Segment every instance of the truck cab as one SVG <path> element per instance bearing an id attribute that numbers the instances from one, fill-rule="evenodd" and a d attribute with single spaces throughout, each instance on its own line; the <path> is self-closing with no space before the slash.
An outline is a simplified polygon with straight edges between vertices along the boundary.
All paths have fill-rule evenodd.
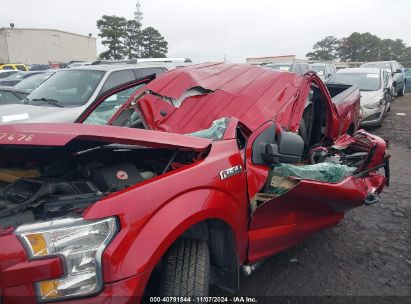
<path id="1" fill-rule="evenodd" d="M 84 112 L 76 124 L 23 124 L 0 126 L 0 241 L 3 245 L 0 251 L 0 293 L 4 303 L 29 303 L 66 300 L 78 303 L 133 303 L 151 295 L 190 297 L 209 295 L 209 285 L 215 285 L 234 293 L 238 290 L 239 270 L 251 267 L 267 258 L 300 242 L 313 233 L 338 224 L 348 209 L 377 203 L 379 194 L 388 180 L 388 156 L 384 140 L 361 130 L 349 135 L 340 126 L 340 116 L 323 82 L 314 73 L 302 76 L 238 64 L 206 64 L 172 71 L 156 79 L 147 78 L 125 85 L 123 89 L 137 89 L 103 125 L 94 123 L 105 113 L 103 105 L 112 102 L 122 91 L 118 87 L 103 95 L 93 107 Z"/>

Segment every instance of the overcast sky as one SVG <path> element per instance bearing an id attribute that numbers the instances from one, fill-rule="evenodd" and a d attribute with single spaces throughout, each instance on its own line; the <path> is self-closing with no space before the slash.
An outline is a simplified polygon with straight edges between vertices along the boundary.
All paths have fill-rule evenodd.
<path id="1" fill-rule="evenodd" d="M 258 0 L 249 1 L 238 0 L 140 0 L 142 10 L 144 14 L 143 27 L 152 26 L 159 30 L 169 43 L 169 57 L 189 57 L 195 60 L 223 60 L 224 54 L 229 61 L 243 62 L 248 57 L 296 54 L 299 58 L 303 58 L 315 42 L 329 35 L 341 38 L 355 31 L 372 33 L 382 38 L 400 38 L 411 46 L 411 1 L 407 0 L 314 0 L 306 1 L 288 0 L 280 1 Z M 27 27 L 50 28 L 68 31 L 87 35 L 91 33 L 97 37 L 96 21 L 104 14 L 121 16 L 131 19 L 135 10 L 136 0 L 0 0 L 1 5 L 0 16 L 0 27 L 8 26 L 10 22 L 14 22 L 16 27 Z M 103 50 L 98 40 L 98 51 Z"/>

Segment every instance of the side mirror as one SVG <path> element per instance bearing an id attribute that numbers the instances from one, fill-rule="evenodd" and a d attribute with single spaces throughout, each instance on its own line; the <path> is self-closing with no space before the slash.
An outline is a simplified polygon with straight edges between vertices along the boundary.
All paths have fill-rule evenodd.
<path id="1" fill-rule="evenodd" d="M 297 134 L 290 132 L 281 132 L 277 139 L 277 143 L 267 143 L 265 147 L 265 151 L 262 153 L 262 157 L 266 162 L 271 163 L 294 163 L 299 162 L 303 154 L 304 148 L 304 142 L 302 138 Z"/>

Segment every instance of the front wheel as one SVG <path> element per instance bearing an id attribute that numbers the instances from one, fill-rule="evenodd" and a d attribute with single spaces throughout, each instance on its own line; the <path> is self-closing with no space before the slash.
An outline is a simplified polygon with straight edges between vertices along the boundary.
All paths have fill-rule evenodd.
<path id="1" fill-rule="evenodd" d="M 179 239 L 174 243 L 166 254 L 160 290 L 160 296 L 180 296 L 185 297 L 208 296 L 209 292 L 210 276 L 210 256 L 207 242 L 202 240 L 186 239 Z"/>
<path id="2" fill-rule="evenodd" d="M 398 92 L 398 96 L 404 96 L 405 92 L 405 83 L 404 83 L 400 92 Z"/>

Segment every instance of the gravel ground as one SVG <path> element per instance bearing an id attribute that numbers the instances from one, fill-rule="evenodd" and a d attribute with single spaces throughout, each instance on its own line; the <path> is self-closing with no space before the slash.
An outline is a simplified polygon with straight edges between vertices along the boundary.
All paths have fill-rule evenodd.
<path id="1" fill-rule="evenodd" d="M 302 303 L 312 303 L 304 300 L 306 296 L 317 296 L 317 304 L 322 299 L 330 298 L 332 303 L 340 302 L 361 303 L 367 302 L 374 303 L 411 303 L 411 168 L 411 93 L 403 97 L 396 98 L 381 128 L 368 130 L 389 140 L 391 159 L 391 185 L 381 194 L 382 202 L 369 207 L 362 207 L 349 211 L 342 222 L 337 226 L 314 235 L 303 243 L 265 261 L 262 267 L 249 277 L 240 277 L 240 294 L 248 296 L 262 296 L 258 302 L 272 302 L 274 299 L 266 296 L 285 296 L 285 303 L 290 303 L 289 297 L 302 296 Z M 222 291 L 214 290 L 215 295 L 221 295 Z M 405 116 L 397 115 L 405 112 Z"/>

